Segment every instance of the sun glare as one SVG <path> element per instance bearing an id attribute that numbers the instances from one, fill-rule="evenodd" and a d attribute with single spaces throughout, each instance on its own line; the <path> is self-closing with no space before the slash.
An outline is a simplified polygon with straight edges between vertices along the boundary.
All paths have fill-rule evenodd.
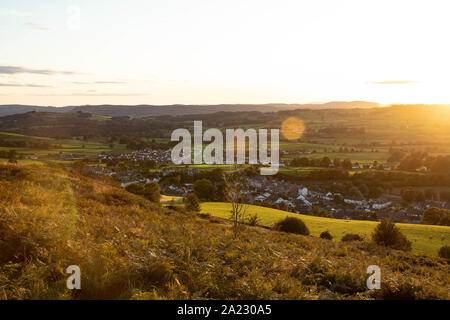
<path id="1" fill-rule="evenodd" d="M 300 119 L 296 117 L 290 117 L 283 121 L 281 128 L 281 132 L 284 137 L 289 140 L 293 140 L 300 139 L 302 136 L 306 128 L 304 122 Z"/>

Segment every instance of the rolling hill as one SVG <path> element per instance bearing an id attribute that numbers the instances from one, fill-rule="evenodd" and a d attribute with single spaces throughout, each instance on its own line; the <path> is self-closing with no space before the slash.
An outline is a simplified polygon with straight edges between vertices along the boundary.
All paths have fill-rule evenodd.
<path id="1" fill-rule="evenodd" d="M 377 103 L 358 101 L 352 102 L 330 102 L 322 104 L 232 104 L 210 105 L 138 105 L 134 106 L 122 105 L 87 105 L 81 106 L 49 107 L 25 105 L 0 105 L 0 116 L 24 113 L 32 111 L 41 112 L 75 112 L 79 111 L 108 116 L 121 116 L 140 117 L 168 115 L 208 114 L 206 113 L 248 111 L 271 112 L 282 110 L 307 109 L 328 109 L 339 108 L 343 109 L 356 108 L 372 108 L 381 106 Z"/>

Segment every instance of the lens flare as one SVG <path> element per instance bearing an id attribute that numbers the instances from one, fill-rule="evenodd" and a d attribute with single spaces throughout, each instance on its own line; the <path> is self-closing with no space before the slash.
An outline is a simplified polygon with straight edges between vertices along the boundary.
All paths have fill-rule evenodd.
<path id="1" fill-rule="evenodd" d="M 300 119 L 296 117 L 290 117 L 283 121 L 283 122 L 281 126 L 281 132 L 284 137 L 289 140 L 293 140 L 300 139 L 302 136 L 306 128 L 304 122 Z"/>

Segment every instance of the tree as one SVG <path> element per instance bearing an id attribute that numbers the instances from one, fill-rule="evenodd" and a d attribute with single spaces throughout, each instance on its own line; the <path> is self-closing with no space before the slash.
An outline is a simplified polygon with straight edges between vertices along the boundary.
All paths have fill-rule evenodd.
<path id="1" fill-rule="evenodd" d="M 194 192 L 197 196 L 199 199 L 204 200 L 210 201 L 214 200 L 216 191 L 216 188 L 212 182 L 208 179 L 200 179 L 194 182 Z"/>
<path id="2" fill-rule="evenodd" d="M 342 163 L 342 167 L 347 170 L 353 169 L 352 168 L 352 163 L 350 159 L 345 159 Z"/>
<path id="3" fill-rule="evenodd" d="M 152 202 L 159 203 L 160 201 L 160 189 L 158 183 L 154 182 L 151 182 L 146 184 L 140 183 L 136 183 L 128 185 L 125 189 L 129 192 L 138 195 L 140 195 Z"/>
<path id="4" fill-rule="evenodd" d="M 321 167 L 328 167 L 330 166 L 332 162 L 331 161 L 328 157 L 325 157 L 321 159 L 320 164 Z"/>
<path id="5" fill-rule="evenodd" d="M 347 197 L 348 196 L 355 199 L 362 199 L 363 197 L 363 196 L 360 190 L 357 188 L 353 186 L 352 186 L 348 189 L 347 193 Z"/>
<path id="6" fill-rule="evenodd" d="M 241 178 L 237 176 L 231 176 L 229 177 L 224 177 L 226 185 L 226 195 L 227 201 L 229 201 L 232 207 L 231 212 L 231 219 L 233 223 L 233 229 L 234 237 L 237 238 L 238 237 L 241 225 L 243 223 L 248 219 L 248 215 L 247 211 L 249 206 L 244 202 L 242 190 L 243 188 L 243 183 Z"/>
<path id="7" fill-rule="evenodd" d="M 198 197 L 194 194 L 196 193 L 192 193 L 188 195 L 185 200 L 184 206 L 187 212 L 200 212 L 200 206 Z"/>
<path id="8" fill-rule="evenodd" d="M 11 163 L 17 163 L 17 154 L 16 150 L 9 150 L 8 155 L 8 162 Z"/>
<path id="9" fill-rule="evenodd" d="M 434 207 L 430 207 L 425 210 L 422 219 L 422 224 L 437 225 L 443 225 L 450 226 L 450 210 L 442 209 Z"/>
<path id="10" fill-rule="evenodd" d="M 411 243 L 403 234 L 400 230 L 394 223 L 387 219 L 382 219 L 380 223 L 377 226 L 372 235 L 372 240 L 377 244 L 383 246 L 389 247 L 394 249 L 407 251 L 411 250 Z"/>
<path id="11" fill-rule="evenodd" d="M 309 159 L 305 157 L 300 157 L 302 158 L 295 158 L 291 161 L 291 165 L 295 167 L 306 167 L 310 166 L 310 161 Z"/>
<path id="12" fill-rule="evenodd" d="M 410 187 L 407 188 L 403 189 L 402 188 L 401 194 L 402 198 L 405 202 L 409 203 L 413 202 L 416 198 L 416 190 Z"/>
<path id="13" fill-rule="evenodd" d="M 326 209 L 322 209 L 322 210 L 318 207 L 317 206 L 313 206 L 311 209 L 311 215 L 321 217 L 332 217 Z"/>
<path id="14" fill-rule="evenodd" d="M 420 203 L 425 201 L 426 200 L 425 193 L 422 191 L 418 191 L 416 194 L 415 200 Z"/>
<path id="15" fill-rule="evenodd" d="M 127 186 L 126 186 L 125 190 L 126 190 L 131 193 L 139 195 L 143 195 L 144 193 L 144 184 L 142 183 L 134 183 Z"/>
<path id="16" fill-rule="evenodd" d="M 383 195 L 384 191 L 381 187 L 371 187 L 369 188 L 368 197 L 372 199 L 377 199 Z"/>
<path id="17" fill-rule="evenodd" d="M 335 167 L 337 168 L 340 167 L 342 162 L 341 161 L 339 158 L 335 158 L 333 161 L 334 168 Z"/>
<path id="18" fill-rule="evenodd" d="M 216 190 L 216 194 L 215 197 L 216 201 L 222 202 L 226 202 L 227 200 L 227 191 L 226 187 L 227 187 L 225 183 L 221 183 L 217 186 Z"/>
<path id="19" fill-rule="evenodd" d="M 159 203 L 161 195 L 160 194 L 160 188 L 157 182 L 149 182 L 151 183 L 147 183 L 144 188 L 144 197 L 152 202 Z"/>

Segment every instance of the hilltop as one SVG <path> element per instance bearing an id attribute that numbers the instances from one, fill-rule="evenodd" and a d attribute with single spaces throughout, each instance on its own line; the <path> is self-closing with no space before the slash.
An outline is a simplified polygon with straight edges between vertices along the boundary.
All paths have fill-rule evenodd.
<path id="1" fill-rule="evenodd" d="M 62 166 L 0 165 L 0 279 L 1 297 L 5 299 L 255 299 L 367 299 L 375 298 L 449 299 L 448 261 L 435 257 L 387 249 L 365 242 L 344 243 L 324 240 L 316 237 L 288 234 L 261 227 L 244 226 L 240 237 L 235 239 L 228 221 L 214 217 L 173 211 L 129 193 L 106 181 L 95 180 L 72 173 Z M 368 291 L 365 285 L 367 277 L 366 270 L 369 265 L 379 265 L 382 271 L 382 291 Z M 81 267 L 82 289 L 71 291 L 66 288 L 67 275 L 64 271 L 68 265 L 77 265 Z"/>
<path id="2" fill-rule="evenodd" d="M 283 110 L 306 109 L 325 109 L 340 108 L 344 109 L 353 108 L 372 108 L 381 106 L 377 103 L 361 101 L 354 101 L 352 102 L 334 102 L 311 104 L 283 104 L 279 103 L 269 104 L 230 104 L 208 105 L 136 105 L 132 106 L 128 105 L 91 105 L 73 106 L 57 107 L 47 106 L 49 107 L 26 105 L 0 105 L 0 116 L 24 113 L 33 111 L 40 112 L 59 112 L 63 113 L 80 111 L 107 116 L 117 116 L 142 117 L 168 115 L 206 114 L 220 112 L 241 112 L 243 111 L 252 112 L 256 111 L 261 112 L 271 112 Z"/>

